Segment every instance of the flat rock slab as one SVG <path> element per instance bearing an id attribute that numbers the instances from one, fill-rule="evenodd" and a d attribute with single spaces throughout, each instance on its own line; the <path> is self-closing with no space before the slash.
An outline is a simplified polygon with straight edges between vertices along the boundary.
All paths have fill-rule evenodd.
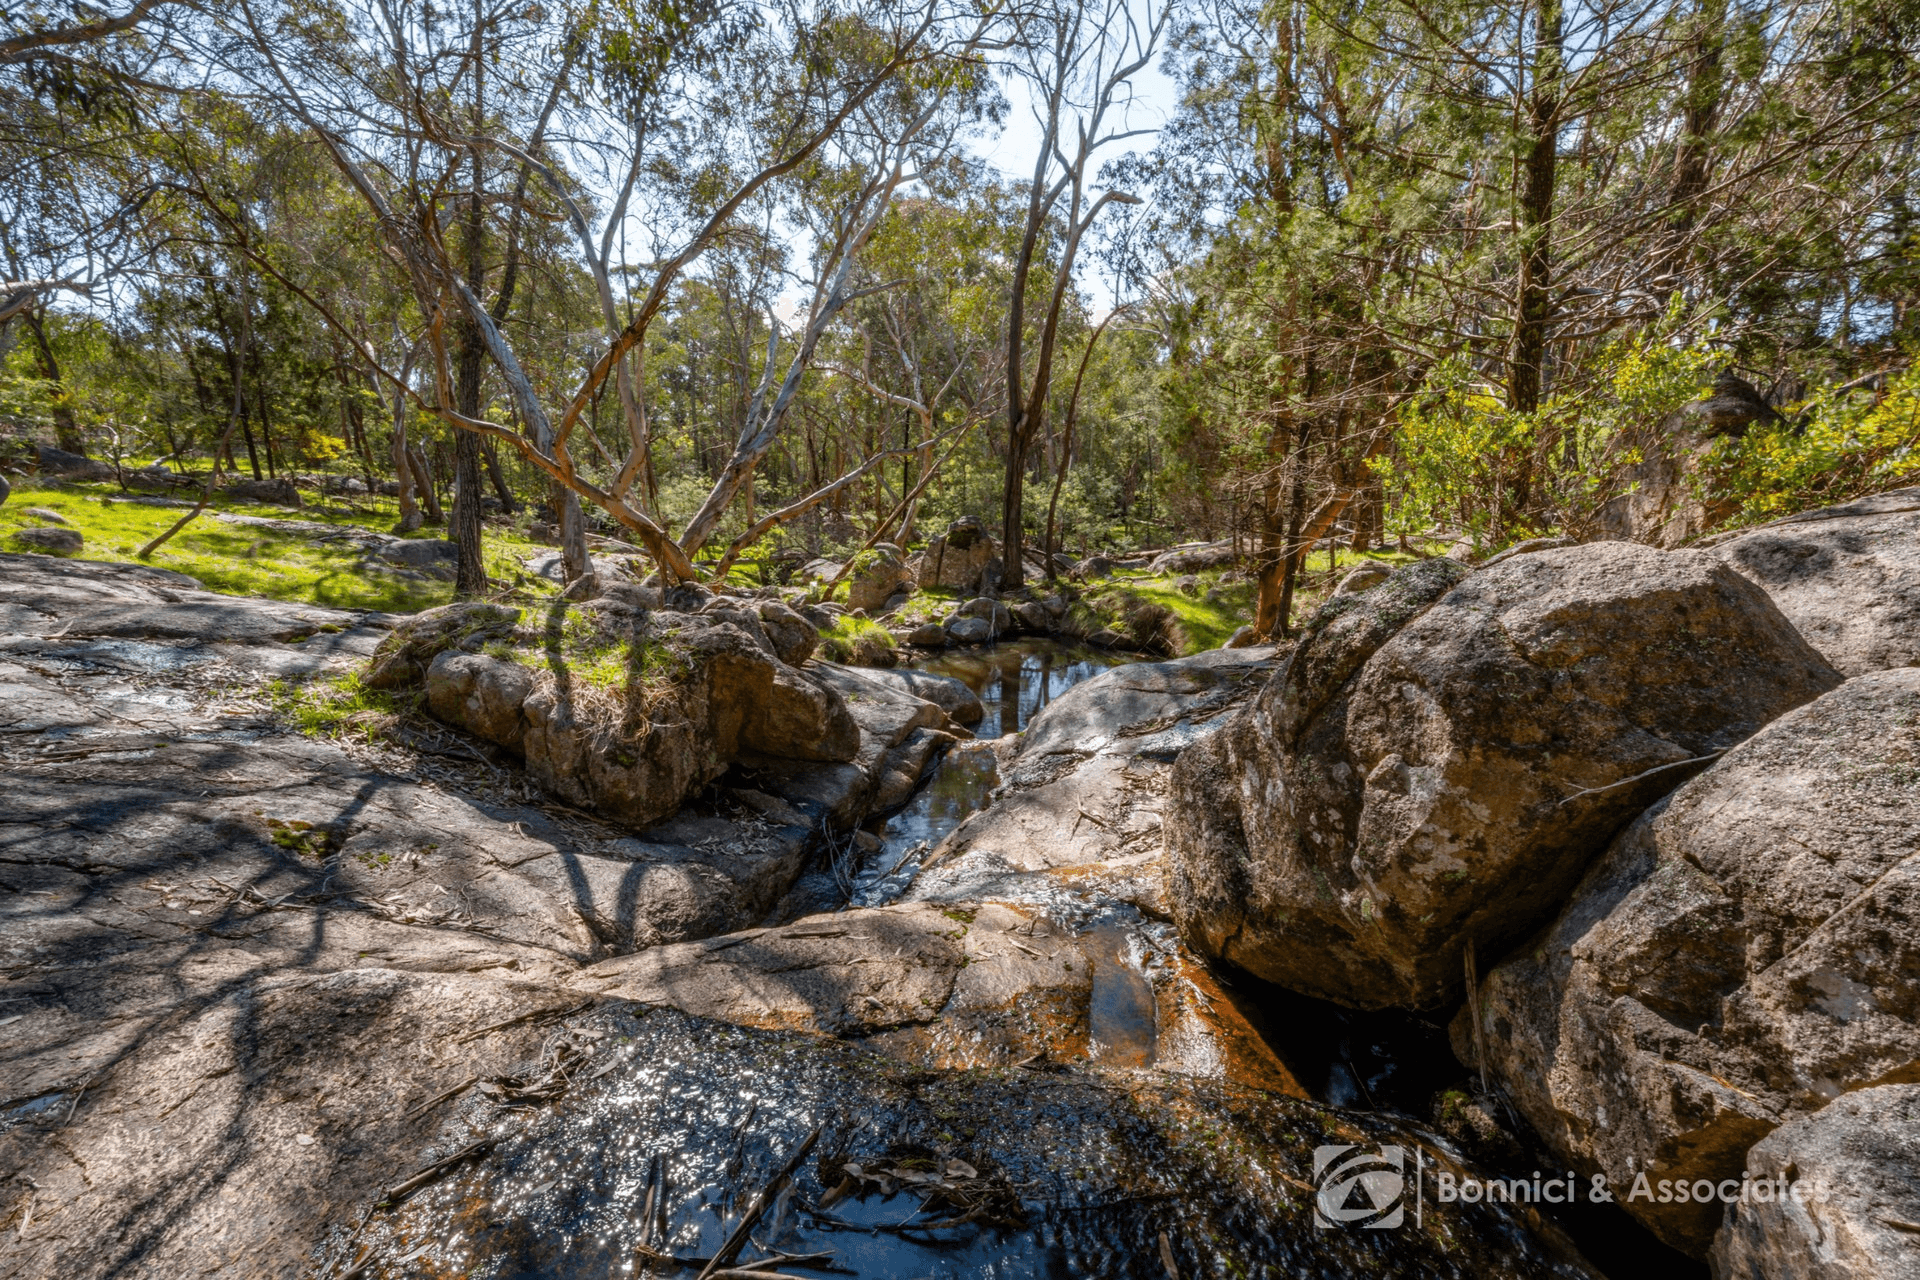
<path id="1" fill-rule="evenodd" d="M 948 718 L 940 705 L 912 692 L 911 682 L 893 677 L 892 672 L 849 667 L 834 663 L 815 661 L 806 670 L 822 683 L 840 692 L 865 738 L 874 739 L 887 750 L 901 745 L 916 728 L 943 728 Z"/>
<path id="2" fill-rule="evenodd" d="M 156 990 L 140 992 L 137 1032 L 110 1055 L 78 1061 L 66 1092 L 10 1097 L 0 1156 L 11 1227 L 0 1239 L 0 1272 L 16 1276 L 245 1278 L 301 1275 L 329 1225 L 351 1216 L 440 1152 L 431 1145 L 446 1109 L 422 1105 L 464 1082 L 508 1073 L 550 1034 L 552 1018 L 580 1007 L 574 993 L 492 976 L 365 969 L 332 972 L 264 967 L 229 974 L 191 1001 Z M 190 979 L 217 965 L 216 948 L 204 943 L 177 956 L 172 972 Z M 0 992 L 46 982 L 15 975 Z"/>
<path id="3" fill-rule="evenodd" d="M 618 950 L 739 929 L 762 915 L 801 868 L 813 836 L 807 816 L 773 795 L 683 813 L 640 834 L 624 834 L 564 810 L 518 803 L 524 784 L 471 749 L 454 785 L 393 771 L 334 742 L 292 735 L 245 698 L 268 676 L 335 671 L 364 660 L 390 620 L 204 594 L 189 578 L 144 568 L 10 556 L 0 586 L 10 625 L 0 649 L 0 1099 L 0 1202 L 19 1210 L 0 1242 L 0 1273 L 81 1275 L 296 1274 L 328 1216 L 371 1199 L 428 1145 L 438 1114 L 412 1111 L 473 1076 L 504 1075 L 550 1033 L 543 1019 L 589 1002 L 567 979 L 582 966 Z M 236 607 L 267 623 L 214 642 L 180 620 L 205 603 Z M 129 638 L 72 623 L 138 608 L 173 620 Z M 317 618 L 345 623 L 296 644 L 267 638 L 305 629 Z"/>
<path id="4" fill-rule="evenodd" d="M 209 592 L 188 576 L 139 566 L 70 561 L 31 555 L 0 554 L 0 626 L 9 634 L 74 637 L 110 637 L 171 641 L 228 642 L 291 641 L 359 625 L 368 614 Z"/>
<path id="5" fill-rule="evenodd" d="M 999 1067 L 1023 1063 L 1117 1065 L 1234 1080 L 1305 1097 L 1287 1069 L 1167 932 L 1102 923 L 1088 929 L 1072 929 L 1030 907 L 993 901 L 900 905 L 811 916 L 776 928 L 757 929 L 600 961 L 579 972 L 574 985 L 597 996 L 665 1006 L 738 1025 L 858 1038 L 903 1061 L 941 1069 Z"/>

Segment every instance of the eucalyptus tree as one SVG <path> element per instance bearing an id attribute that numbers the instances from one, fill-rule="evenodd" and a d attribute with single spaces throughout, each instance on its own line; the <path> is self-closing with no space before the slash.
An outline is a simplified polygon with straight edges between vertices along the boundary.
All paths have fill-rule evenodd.
<path id="1" fill-rule="evenodd" d="M 281 110 L 320 145 L 360 200 L 410 298 L 425 375 L 410 382 L 382 361 L 378 376 L 450 427 L 504 441 L 568 495 L 600 505 L 644 544 L 668 581 L 698 576 L 693 560 L 778 434 L 821 335 L 847 302 L 858 253 L 926 147 L 952 144 L 954 89 L 979 72 L 968 63 L 1001 23 L 995 15 L 943 1 L 858 0 L 847 7 L 767 4 L 698 10 L 589 7 L 554 17 L 507 4 L 464 11 L 391 3 L 269 7 L 243 0 L 236 17 L 235 73 L 247 75 L 262 107 Z M 775 379 L 773 354 L 728 461 L 678 539 L 644 508 L 635 486 L 646 466 L 647 444 L 634 396 L 621 395 L 630 435 L 609 472 L 578 460 L 574 445 L 604 386 L 618 378 L 686 271 L 742 221 L 828 169 L 840 175 L 839 204 L 822 219 L 811 253 L 807 308 L 782 375 Z M 472 252 L 475 224 L 518 210 L 567 222 L 601 301 L 603 333 L 572 369 L 550 369 L 539 379 L 488 305 Z M 511 428 L 462 409 L 459 357 L 466 332 L 483 346 L 518 425 Z M 651 237 L 654 254 L 608 317 L 610 220 L 617 208 Z M 565 546 L 570 577 L 588 569 L 577 523 Z M 488 164 L 537 177 L 534 188 L 488 180 Z M 565 120 L 565 137 L 544 134 L 549 118 Z M 621 164 L 605 162 L 616 145 L 632 152 Z M 331 324 L 348 331 L 345 319 L 321 305 Z"/>
<path id="2" fill-rule="evenodd" d="M 1285 628 L 1294 571 L 1306 549 L 1345 516 L 1359 538 L 1390 485 L 1403 531 L 1435 523 L 1497 543 L 1549 526 L 1578 527 L 1659 439 L 1665 413 L 1630 388 L 1676 344 L 1714 344 L 1723 356 L 1776 366 L 1830 342 L 1848 314 L 1897 314 L 1910 231 L 1901 216 L 1915 181 L 1915 25 L 1898 3 L 1744 5 L 1728 0 L 1502 0 L 1473 6 L 1434 0 L 1285 0 L 1268 4 L 1215 4 L 1179 35 L 1183 108 L 1135 182 L 1152 179 L 1157 204 L 1133 244 L 1133 276 L 1153 301 L 1169 354 L 1167 426 L 1260 514 L 1262 629 Z"/>
<path id="3" fill-rule="evenodd" d="M 1004 581 L 1016 587 L 1023 581 L 1024 488 L 1031 450 L 1045 425 L 1055 356 L 1080 246 L 1102 209 L 1109 203 L 1136 204 L 1140 197 L 1111 187 L 1097 195 L 1099 154 L 1116 143 L 1145 132 L 1113 119 L 1124 110 L 1135 77 L 1153 58 L 1173 12 L 1171 3 L 1150 4 L 1139 14 L 1128 0 L 1061 0 L 1028 23 L 1021 46 L 1008 65 L 1031 91 L 1039 136 L 1020 244 L 1013 261 L 1006 326 L 1007 427 L 1002 522 Z M 1050 285 L 1041 298 L 1031 371 L 1026 364 L 1028 290 L 1045 250 L 1057 250 Z M 1049 245 L 1058 220 L 1058 245 Z"/>
<path id="4" fill-rule="evenodd" d="M 0 38 L 0 334 L 18 320 L 26 330 L 48 388 L 60 447 L 85 453 L 86 439 L 62 389 L 66 381 L 49 334 L 49 307 L 79 301 L 106 302 L 106 289 L 143 266 L 162 205 L 141 151 L 143 85 L 170 54 L 128 35 L 158 6 L 146 0 L 123 14 L 64 22 L 34 5 L 7 13 L 11 30 Z"/>

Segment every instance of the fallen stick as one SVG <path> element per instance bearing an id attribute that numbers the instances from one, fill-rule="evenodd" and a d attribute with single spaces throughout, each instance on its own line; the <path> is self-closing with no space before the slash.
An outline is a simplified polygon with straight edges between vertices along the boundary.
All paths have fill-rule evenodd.
<path id="1" fill-rule="evenodd" d="M 446 1090 L 404 1114 L 402 1120 L 410 1120 L 434 1107 L 441 1102 L 463 1091 L 477 1083 L 478 1077 L 470 1076 L 458 1085 Z"/>
<path id="2" fill-rule="evenodd" d="M 527 1012 L 470 1032 L 456 1039 L 454 1043 L 463 1043 L 522 1022 L 536 1019 L 569 1017 L 590 1007 L 597 1001 L 591 999 L 563 1010 L 538 1009 Z"/>
<path id="3" fill-rule="evenodd" d="M 385 1192 L 380 1203 L 386 1205 L 394 1205 L 431 1181 L 442 1172 L 470 1158 L 483 1154 L 494 1146 L 494 1139 L 482 1139 L 430 1165 Z"/>
<path id="4" fill-rule="evenodd" d="M 1663 771 L 1714 760 L 1725 754 L 1724 750 L 1701 756 L 1659 765 L 1627 778 L 1603 786 L 1578 790 L 1561 800 L 1556 807 L 1562 807 L 1583 796 L 1601 793 L 1629 785 Z"/>
<path id="5" fill-rule="evenodd" d="M 817 1125 L 748 1206 L 741 1221 L 709 1264 L 699 1275 L 698 1280 L 712 1280 L 715 1274 L 728 1268 L 739 1251 L 745 1244 L 754 1225 L 816 1143 L 822 1131 Z"/>

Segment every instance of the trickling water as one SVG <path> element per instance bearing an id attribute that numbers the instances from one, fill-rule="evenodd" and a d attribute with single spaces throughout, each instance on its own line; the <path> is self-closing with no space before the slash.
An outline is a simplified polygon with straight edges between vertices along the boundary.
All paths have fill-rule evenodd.
<path id="1" fill-rule="evenodd" d="M 955 745 L 937 763 L 929 779 L 904 808 L 885 820 L 879 832 L 881 847 L 866 859 L 856 879 L 850 902 L 855 906 L 880 906 L 904 892 L 917 870 L 921 858 L 970 814 L 986 806 L 998 781 L 995 755 L 990 743 L 978 742 Z"/>
<path id="2" fill-rule="evenodd" d="M 934 655 L 911 663 L 914 668 L 962 680 L 980 699 L 986 714 L 974 731 L 979 742 L 951 748 L 936 765 L 927 782 L 902 809 L 884 820 L 876 832 L 882 846 L 867 857 L 858 873 L 850 899 L 852 906 L 878 906 L 895 899 L 912 880 L 921 859 L 973 812 L 985 808 L 999 782 L 995 754 L 987 741 L 1019 731 L 1050 703 L 1073 686 L 1137 658 L 1042 638 L 1027 638 L 984 649 Z"/>
<path id="3" fill-rule="evenodd" d="M 1114 1067 L 1146 1067 L 1154 1061 L 1157 1037 L 1157 1014 L 1153 991 L 1146 979 L 1134 951 L 1134 932 L 1114 925 L 1097 927 L 1082 938 L 1080 946 L 1093 960 L 1092 986 L 1089 1009 L 1090 1058 L 1096 1065 Z"/>
<path id="4" fill-rule="evenodd" d="M 568 1059 L 575 1083 L 555 1104 L 521 1110 L 472 1095 L 424 1162 L 489 1137 L 491 1144 L 391 1210 L 373 1213 L 356 1233 L 347 1217 L 316 1260 L 324 1274 L 356 1271 L 370 1280 L 458 1276 L 474 1280 L 695 1276 L 741 1221 L 743 1212 L 816 1127 L 820 1135 L 783 1192 L 753 1223 L 739 1261 L 788 1253 L 779 1273 L 872 1278 L 1161 1280 L 1173 1275 L 1417 1277 L 1421 1280 L 1568 1275 L 1504 1205 L 1429 1205 L 1423 1220 L 1392 1231 L 1327 1231 L 1314 1226 L 1312 1188 L 1303 1177 L 1319 1144 L 1412 1140 L 1393 1120 L 1325 1110 L 1301 1101 L 1209 1081 L 1020 1070 L 941 1072 L 914 1069 L 843 1042 L 723 1026 L 663 1010 L 597 1011 L 555 1034 L 582 1047 Z"/>

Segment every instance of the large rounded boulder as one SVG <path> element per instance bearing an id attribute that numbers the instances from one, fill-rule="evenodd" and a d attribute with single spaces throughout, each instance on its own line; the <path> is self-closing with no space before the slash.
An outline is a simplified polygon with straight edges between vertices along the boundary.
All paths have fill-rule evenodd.
<path id="1" fill-rule="evenodd" d="M 1920 668 L 1862 675 L 1765 728 L 1633 824 L 1589 873 L 1552 927 L 1488 974 L 1479 993 L 1480 1035 L 1464 1013 L 1452 1028 L 1456 1053 L 1470 1062 L 1483 1046 L 1490 1068 L 1542 1138 L 1582 1171 L 1605 1173 L 1628 1209 L 1674 1246 L 1703 1255 L 1722 1219 L 1720 1202 L 1658 1197 L 1658 1182 L 1739 1181 L 1750 1147 L 1785 1121 L 1819 1111 L 1837 1097 L 1880 1084 L 1920 1081 Z M 1627 1199 L 1639 1174 L 1648 1175 L 1651 1197 Z"/>
<path id="2" fill-rule="evenodd" d="M 999 555 L 999 545 L 978 518 L 968 516 L 952 522 L 944 533 L 932 538 L 922 553 L 914 558 L 908 567 L 921 588 L 941 588 L 971 591 L 981 588 L 983 574 Z"/>
<path id="3" fill-rule="evenodd" d="M 1906 489 L 1800 514 L 1719 542 L 1713 553 L 1768 592 L 1789 620 L 1835 667 L 1848 676 L 1896 667 L 1920 665 L 1920 489 Z"/>
<path id="4" fill-rule="evenodd" d="M 1364 1008 L 1442 1006 L 1460 992 L 1468 950 L 1495 955 L 1551 919 L 1590 862 L 1626 823 L 1708 760 L 1841 680 L 1758 588 L 1706 553 L 1666 553 L 1628 543 L 1598 543 L 1515 555 L 1476 572 L 1444 558 L 1409 566 L 1369 592 L 1330 601 L 1290 659 L 1232 725 L 1183 754 L 1174 773 L 1167 825 L 1169 902 L 1195 947 L 1294 990 Z"/>
<path id="5" fill-rule="evenodd" d="M 1908 1280 L 1920 1272 L 1920 1084 L 1883 1086 L 1850 1094 L 1813 1116 L 1797 1119 L 1770 1134 L 1748 1153 L 1746 1196 L 1730 1205 L 1710 1256 L 1717 1280 Z"/>

